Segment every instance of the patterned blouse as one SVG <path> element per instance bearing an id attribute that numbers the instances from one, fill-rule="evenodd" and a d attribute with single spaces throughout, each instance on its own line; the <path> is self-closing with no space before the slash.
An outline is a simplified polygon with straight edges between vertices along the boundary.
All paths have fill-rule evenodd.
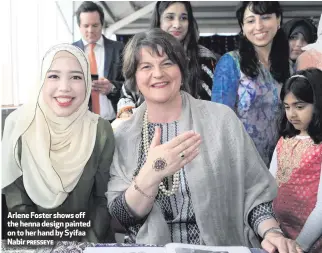
<path id="1" fill-rule="evenodd" d="M 155 200 L 161 209 L 169 228 L 172 242 L 195 244 L 200 244 L 200 232 L 196 220 L 189 187 L 184 168 L 180 169 L 180 183 L 178 191 L 173 195 L 169 197 L 164 195 L 159 192 Z M 121 225 L 127 229 L 130 241 L 128 243 L 134 243 L 137 234 L 140 228 L 146 220 L 147 216 L 141 219 L 136 218 L 127 205 L 124 193 L 115 199 L 111 206 L 110 212 L 121 224 Z M 150 143 L 153 139 L 155 126 L 159 126 L 161 129 L 161 143 L 167 142 L 179 134 L 178 123 L 176 120 L 175 122 L 163 124 L 148 123 L 149 139 Z M 271 201 L 267 203 L 264 203 L 254 208 L 249 215 L 249 222 L 254 230 L 256 232 L 259 223 L 274 216 L 272 209 Z M 143 142 L 141 141 L 139 152 L 138 168 L 134 174 L 136 175 L 144 164 L 146 160 L 146 156 L 143 150 Z M 172 179 L 167 178 L 164 182 L 168 189 L 168 182 Z M 172 181 L 171 183 L 170 189 L 172 186 Z"/>
<path id="2" fill-rule="evenodd" d="M 278 186 L 278 191 L 277 196 L 273 201 L 273 209 L 276 213 L 276 217 L 280 224 L 281 228 L 287 237 L 296 240 L 305 252 L 318 253 L 322 253 L 322 159 L 322 144 L 314 144 L 313 140 L 308 136 L 297 136 L 290 138 L 285 138 L 281 137 L 274 152 L 271 164 L 270 171 L 276 179 Z"/>
<path id="3" fill-rule="evenodd" d="M 237 51 L 233 51 L 222 56 L 216 67 L 214 75 L 214 83 L 212 89 L 212 101 L 224 104 L 232 108 L 243 123 L 246 130 L 254 142 L 256 147 L 264 162 L 268 167 L 276 144 L 278 139 L 277 126 L 277 122 L 279 110 L 279 96 L 281 85 L 276 81 L 268 70 L 261 65 L 258 77 L 252 78 L 245 75 L 240 69 L 239 60 L 239 56 Z"/>

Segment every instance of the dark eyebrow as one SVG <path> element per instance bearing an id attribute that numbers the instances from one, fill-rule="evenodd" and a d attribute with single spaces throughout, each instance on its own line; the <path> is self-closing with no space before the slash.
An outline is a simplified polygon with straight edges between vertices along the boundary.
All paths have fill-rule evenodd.
<path id="1" fill-rule="evenodd" d="M 168 57 L 164 59 L 164 61 L 163 59 L 161 63 L 163 63 L 169 60 L 171 61 L 172 60 Z"/>
<path id="2" fill-rule="evenodd" d="M 68 73 L 74 73 L 83 75 L 83 72 L 81 71 L 71 71 Z"/>
<path id="3" fill-rule="evenodd" d="M 152 64 L 149 62 L 139 62 L 138 65 L 147 64 Z"/>
<path id="4" fill-rule="evenodd" d="M 142 62 L 138 63 L 138 66 L 144 64 L 149 64 L 149 65 L 152 63 L 148 62 Z M 163 63 L 166 61 L 170 60 L 171 61 L 169 57 L 166 57 L 165 59 L 160 62 Z"/>
<path id="5" fill-rule="evenodd" d="M 246 17 L 243 19 L 245 20 L 249 18 L 255 18 L 255 15 L 251 15 Z"/>
<path id="6" fill-rule="evenodd" d="M 164 13 L 168 15 L 170 14 L 171 15 L 175 15 L 177 13 L 166 12 L 168 13 Z M 185 13 L 181 13 L 180 15 L 186 15 L 187 16 L 189 14 Z"/>
<path id="7" fill-rule="evenodd" d="M 263 16 L 266 15 L 272 15 L 272 13 L 264 13 L 262 14 L 253 14 L 248 16 L 243 19 L 244 20 L 248 19 L 249 18 L 255 18 L 255 15 Z"/>
<path id="8" fill-rule="evenodd" d="M 48 70 L 48 72 L 46 73 L 52 72 L 56 73 L 60 73 L 60 71 L 54 70 Z"/>
<path id="9" fill-rule="evenodd" d="M 83 75 L 83 72 L 81 71 L 69 71 L 69 73 L 74 73 Z M 49 70 L 47 73 L 51 72 L 56 73 L 61 73 L 61 71 L 55 70 Z"/>
<path id="10" fill-rule="evenodd" d="M 302 101 L 298 101 L 293 103 L 290 105 L 304 104 L 308 103 L 303 101 Z M 284 105 L 289 105 L 287 103 L 283 102 Z"/>

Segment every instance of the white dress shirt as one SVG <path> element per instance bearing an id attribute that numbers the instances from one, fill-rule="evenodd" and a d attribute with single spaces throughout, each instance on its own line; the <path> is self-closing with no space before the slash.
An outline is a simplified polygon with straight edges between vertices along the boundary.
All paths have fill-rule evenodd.
<path id="1" fill-rule="evenodd" d="M 96 46 L 94 48 L 95 57 L 97 65 L 98 74 L 99 78 L 104 77 L 104 69 L 105 55 L 105 51 L 103 37 L 101 36 L 99 40 L 96 42 Z M 111 101 L 107 98 L 107 96 L 100 93 L 99 94 L 100 111 L 100 115 L 103 119 L 110 120 L 115 119 L 116 115 Z M 89 51 L 88 42 L 82 39 L 84 46 L 84 50 L 86 55 L 88 56 Z"/>

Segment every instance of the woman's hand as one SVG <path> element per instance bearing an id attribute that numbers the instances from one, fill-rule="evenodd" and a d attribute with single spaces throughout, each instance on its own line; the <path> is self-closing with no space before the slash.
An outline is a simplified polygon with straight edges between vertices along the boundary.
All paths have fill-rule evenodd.
<path id="1" fill-rule="evenodd" d="M 261 244 L 263 248 L 264 249 L 269 253 L 273 253 L 277 252 L 282 253 L 302 253 L 304 252 L 294 240 L 289 239 L 285 238 L 282 234 L 273 232 L 268 232 Z"/>
<path id="2" fill-rule="evenodd" d="M 93 80 L 92 83 L 92 90 L 94 90 L 104 95 L 108 95 L 111 91 L 113 87 L 113 85 L 108 79 L 104 78 L 100 78 L 99 80 Z"/>
<path id="3" fill-rule="evenodd" d="M 201 136 L 193 131 L 188 131 L 176 137 L 170 141 L 166 143 L 162 144 L 160 143 L 161 135 L 161 129 L 158 127 L 156 127 L 154 136 L 152 141 L 150 147 L 147 159 L 145 164 L 140 171 L 139 175 L 143 178 L 150 178 L 152 184 L 159 184 L 162 180 L 164 178 L 172 175 L 194 159 L 199 153 L 198 149 L 201 143 Z"/>
<path id="4" fill-rule="evenodd" d="M 127 111 L 123 111 L 122 114 L 121 112 L 118 118 L 122 118 L 126 119 L 130 118 L 133 114 L 131 112 Z"/>

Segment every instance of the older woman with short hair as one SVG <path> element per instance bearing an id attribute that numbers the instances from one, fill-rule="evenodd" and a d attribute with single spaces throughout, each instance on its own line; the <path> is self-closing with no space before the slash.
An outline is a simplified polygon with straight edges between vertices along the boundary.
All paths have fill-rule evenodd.
<path id="1" fill-rule="evenodd" d="M 138 34 L 127 44 L 124 55 L 123 73 L 127 81 L 138 88 L 146 100 L 131 118 L 120 125 L 115 131 L 116 147 L 111 168 L 107 195 L 111 214 L 126 228 L 133 242 L 162 245 L 171 242 L 225 246 L 242 245 L 252 247 L 259 247 L 259 241 L 256 235 L 264 238 L 262 246 L 272 253 L 276 248 L 281 252 L 298 252 L 294 241 L 285 239 L 269 207 L 276 194 L 276 184 L 259 155 L 252 141 L 233 111 L 224 105 L 196 99 L 184 91 L 187 87 L 185 54 L 182 46 L 174 37 L 159 29 L 154 29 L 147 32 Z"/>
<path id="2" fill-rule="evenodd" d="M 193 14 L 193 10 L 190 1 L 158 1 L 155 6 L 151 19 L 150 28 L 160 28 L 175 37 L 183 46 L 188 58 L 186 68 L 189 70 L 187 78 L 189 79 L 189 92 L 193 97 L 205 100 L 211 100 L 211 92 L 213 81 L 213 71 L 217 62 L 216 55 L 208 49 L 198 44 L 199 36 L 199 29 L 195 18 Z M 122 88 L 121 100 L 118 103 L 118 117 L 123 118 L 128 118 L 144 100 L 143 96 L 141 96 L 137 89 L 134 89 L 125 83 Z"/>

